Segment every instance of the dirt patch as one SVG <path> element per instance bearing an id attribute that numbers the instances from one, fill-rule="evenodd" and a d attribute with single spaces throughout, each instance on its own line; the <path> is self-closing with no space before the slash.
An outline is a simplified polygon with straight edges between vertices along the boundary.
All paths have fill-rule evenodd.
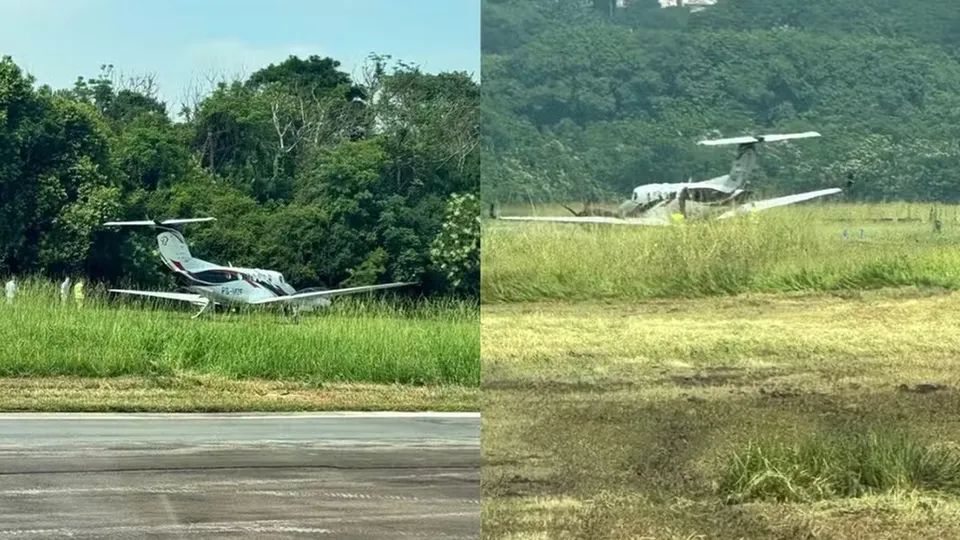
<path id="1" fill-rule="evenodd" d="M 565 354 L 568 358 L 579 359 L 591 359 L 604 358 L 609 356 L 609 353 L 601 350 L 568 350 Z"/>
<path id="2" fill-rule="evenodd" d="M 673 375 L 664 380 L 681 387 L 707 387 L 740 386 L 748 384 L 755 384 L 784 374 L 781 370 L 773 369 L 750 369 L 731 367 L 713 367 L 700 370 L 699 372 L 687 375 Z"/>
<path id="3" fill-rule="evenodd" d="M 593 392 L 604 393 L 642 388 L 647 385 L 639 381 L 612 380 L 580 381 L 532 380 L 490 380 L 484 379 L 481 384 L 481 390 L 516 391 L 532 392 L 557 395 L 564 393 Z"/>
<path id="4" fill-rule="evenodd" d="M 948 386 L 940 384 L 925 383 L 911 386 L 905 384 L 901 384 L 897 386 L 898 391 L 911 393 L 924 394 L 940 391 L 948 390 Z"/>
<path id="5" fill-rule="evenodd" d="M 826 399 L 827 394 L 817 391 L 808 390 L 792 387 L 761 387 L 758 391 L 762 399 L 789 399 L 805 397 L 810 397 L 814 399 Z"/>
<path id="6" fill-rule="evenodd" d="M 559 484 L 543 479 L 539 479 L 517 474 L 513 474 L 495 484 L 499 488 L 498 494 L 502 496 L 509 497 L 542 496 L 555 495 L 563 492 Z"/>

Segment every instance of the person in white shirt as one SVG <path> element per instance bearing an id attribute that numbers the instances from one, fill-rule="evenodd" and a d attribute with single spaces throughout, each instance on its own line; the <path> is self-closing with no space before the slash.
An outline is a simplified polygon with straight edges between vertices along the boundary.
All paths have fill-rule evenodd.
<path id="1" fill-rule="evenodd" d="M 70 278 L 66 277 L 60 285 L 60 290 L 61 304 L 66 304 L 69 298 L 70 284 Z"/>
<path id="2" fill-rule="evenodd" d="M 12 303 L 16 293 L 16 283 L 14 279 L 10 279 L 5 285 L 6 301 L 8 305 Z"/>

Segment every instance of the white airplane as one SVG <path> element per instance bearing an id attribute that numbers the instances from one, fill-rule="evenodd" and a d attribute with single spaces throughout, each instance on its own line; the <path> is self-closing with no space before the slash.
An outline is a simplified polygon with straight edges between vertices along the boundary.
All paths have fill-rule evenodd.
<path id="1" fill-rule="evenodd" d="M 724 219 L 745 213 L 773 208 L 841 192 L 841 188 L 831 188 L 741 204 L 751 193 L 743 188 L 756 165 L 757 157 L 757 147 L 760 143 L 819 137 L 820 133 L 811 131 L 793 134 L 776 134 L 761 136 L 744 136 L 724 139 L 700 141 L 699 144 L 708 146 L 737 145 L 738 149 L 729 174 L 699 182 L 648 184 L 635 188 L 630 199 L 619 206 L 616 212 L 586 209 L 569 217 L 492 216 L 497 219 L 513 221 L 539 221 L 565 223 L 585 223 L 663 226 L 689 219 Z"/>
<path id="2" fill-rule="evenodd" d="M 148 226 L 162 231 L 157 236 L 160 257 L 166 266 L 172 270 L 186 282 L 185 288 L 193 293 L 159 292 L 110 288 L 110 292 L 183 301 L 202 307 L 194 318 L 202 314 L 211 305 L 279 305 L 292 307 L 295 317 L 300 311 L 329 306 L 331 297 L 348 294 L 416 285 L 413 281 L 336 289 L 309 288 L 297 292 L 278 271 L 219 265 L 192 257 L 183 235 L 171 226 L 182 224 L 215 221 L 211 216 L 206 218 L 172 219 L 160 222 L 150 220 L 140 221 L 122 221 L 106 222 L 104 226 Z"/>

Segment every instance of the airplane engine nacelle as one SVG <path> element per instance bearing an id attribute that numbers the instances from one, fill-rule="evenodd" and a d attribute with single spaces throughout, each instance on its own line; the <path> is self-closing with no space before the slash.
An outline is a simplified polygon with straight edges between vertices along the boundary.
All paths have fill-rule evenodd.
<path id="1" fill-rule="evenodd" d="M 320 297 L 315 299 L 302 301 L 297 305 L 297 310 L 303 312 L 310 312 L 328 307 L 332 305 L 332 300 L 329 298 Z"/>
<path id="2" fill-rule="evenodd" d="M 311 307 L 320 308 L 329 307 L 332 303 L 332 299 L 328 298 L 321 297 L 314 300 L 310 303 Z"/>

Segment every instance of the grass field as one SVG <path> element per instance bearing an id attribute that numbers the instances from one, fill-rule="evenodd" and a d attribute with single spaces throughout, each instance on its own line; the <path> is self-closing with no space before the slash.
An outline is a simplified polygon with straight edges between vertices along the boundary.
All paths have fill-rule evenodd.
<path id="1" fill-rule="evenodd" d="M 960 343 L 960 293 L 902 290 L 845 295 L 773 295 L 641 302 L 495 305 L 483 309 L 483 538 L 495 539 L 581 538 L 586 539 L 660 539 L 955 538 L 960 527 Z"/>
<path id="2" fill-rule="evenodd" d="M 774 210 L 746 219 L 663 228 L 596 227 L 508 223 L 485 223 L 483 253 L 483 537 L 491 539 L 845 539 L 957 538 L 960 523 L 960 323 L 960 236 L 955 207 L 942 207 L 943 232 L 936 233 L 928 219 L 929 205 L 815 205 Z M 884 218 L 913 218 L 894 223 Z"/>
<path id="3" fill-rule="evenodd" d="M 305 315 L 299 324 L 270 312 L 218 313 L 192 320 L 196 308 L 124 301 L 89 290 L 83 306 L 60 305 L 55 284 L 32 281 L 22 286 L 13 304 L 0 306 L 0 373 L 9 392 L 24 394 L 18 400 L 0 400 L 1 409 L 22 408 L 22 403 L 35 403 L 32 408 L 49 409 L 45 402 L 60 402 L 59 408 L 96 410 L 126 408 L 199 409 L 330 409 L 351 407 L 391 409 L 476 410 L 480 371 L 478 314 L 476 305 L 442 302 L 403 306 L 375 297 L 345 299 L 314 315 Z M 85 397 L 77 388 L 97 388 Z"/>
<path id="4" fill-rule="evenodd" d="M 639 299 L 666 297 L 690 297 L 758 292 L 853 290 L 906 286 L 960 287 L 960 251 L 946 248 L 960 244 L 960 224 L 957 206 L 941 206 L 942 232 L 935 233 L 929 219 L 930 205 L 817 204 L 773 209 L 748 218 L 688 224 L 676 227 L 640 227 L 508 222 L 484 222 L 482 258 L 482 302 L 487 303 L 554 300 Z M 541 215 L 570 215 L 560 207 L 539 208 Z M 505 207 L 502 215 L 524 215 L 523 208 Z M 884 220 L 895 218 L 918 220 L 898 223 Z"/>

